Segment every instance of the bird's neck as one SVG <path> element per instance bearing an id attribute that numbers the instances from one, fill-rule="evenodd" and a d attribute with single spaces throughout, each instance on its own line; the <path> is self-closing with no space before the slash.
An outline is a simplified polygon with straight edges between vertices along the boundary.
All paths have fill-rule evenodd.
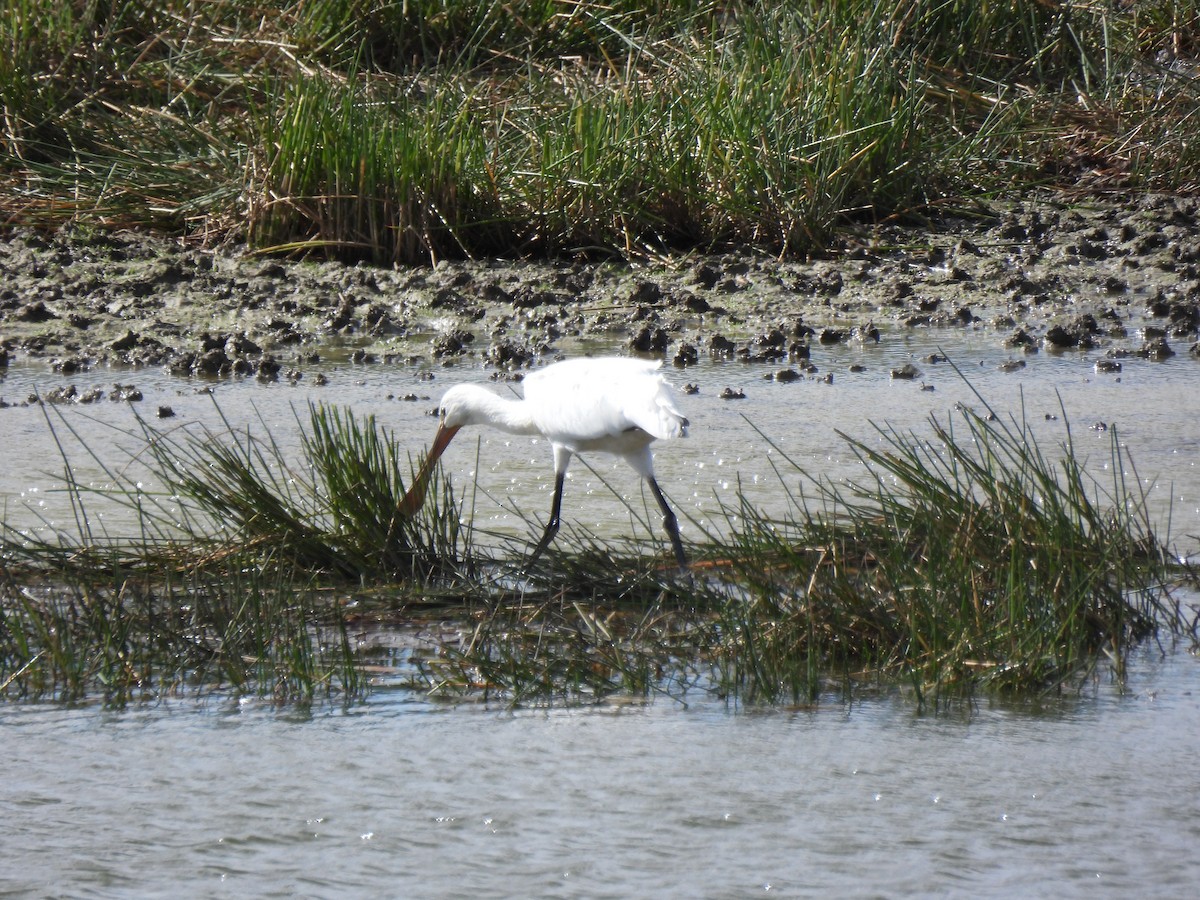
<path id="1" fill-rule="evenodd" d="M 473 392 L 471 403 L 475 423 L 488 425 L 513 434 L 538 434 L 539 430 L 534 423 L 529 406 L 525 401 L 501 397 L 484 388 L 479 388 L 477 392 Z"/>

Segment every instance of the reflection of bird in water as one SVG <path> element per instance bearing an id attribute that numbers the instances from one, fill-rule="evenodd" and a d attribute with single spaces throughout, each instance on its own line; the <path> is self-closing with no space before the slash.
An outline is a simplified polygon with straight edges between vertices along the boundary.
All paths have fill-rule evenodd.
<path id="1" fill-rule="evenodd" d="M 413 515 L 423 502 L 434 464 L 460 429 L 468 425 L 489 425 L 511 433 L 543 436 L 553 445 L 555 486 L 550 519 L 527 564 L 534 563 L 559 530 L 561 504 L 566 470 L 573 454 L 597 451 L 619 455 L 645 479 L 664 515 L 663 522 L 681 569 L 688 566 L 675 515 L 655 480 L 650 445 L 654 440 L 686 436 L 688 421 L 675 406 L 672 387 L 657 371 L 661 363 L 625 358 L 583 358 L 555 363 L 524 378 L 524 400 L 506 399 L 481 386 L 466 383 L 449 388 L 442 399 L 440 424 L 429 451 L 400 507 L 402 514 Z"/>

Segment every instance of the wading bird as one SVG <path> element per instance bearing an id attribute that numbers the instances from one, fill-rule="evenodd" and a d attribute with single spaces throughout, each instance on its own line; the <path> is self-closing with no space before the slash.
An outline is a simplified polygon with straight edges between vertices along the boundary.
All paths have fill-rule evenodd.
<path id="1" fill-rule="evenodd" d="M 555 363 L 524 378 L 524 400 L 506 399 L 479 385 L 463 384 L 449 388 L 441 401 L 439 427 L 427 455 L 400 505 L 400 512 L 411 517 L 423 503 L 434 465 L 457 432 L 466 425 L 489 425 L 514 434 L 543 435 L 553 447 L 555 483 L 551 513 L 544 532 L 525 566 L 530 566 L 547 547 L 559 529 L 565 474 L 573 454 L 597 451 L 618 455 L 645 479 L 658 504 L 680 568 L 688 567 L 675 515 L 655 480 L 650 445 L 654 440 L 686 436 L 688 421 L 675 406 L 671 385 L 657 371 L 661 363 L 627 358 L 583 358 Z"/>

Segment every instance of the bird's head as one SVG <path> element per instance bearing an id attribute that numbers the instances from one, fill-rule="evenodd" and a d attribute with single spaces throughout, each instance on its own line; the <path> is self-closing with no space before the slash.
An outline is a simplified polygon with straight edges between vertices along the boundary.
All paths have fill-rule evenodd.
<path id="1" fill-rule="evenodd" d="M 490 391 L 477 385 L 461 384 L 449 388 L 444 394 L 439 407 L 439 425 L 433 441 L 408 491 L 399 504 L 401 514 L 411 518 L 424 502 L 428 484 L 437 461 L 458 431 L 464 426 L 481 424 L 488 420 L 484 411 L 499 398 Z"/>
<path id="2" fill-rule="evenodd" d="M 479 395 L 483 393 L 491 394 L 485 390 L 474 385 L 462 384 L 449 388 L 443 396 L 439 410 L 441 428 L 457 429 L 467 425 L 480 424 L 477 414 L 479 403 Z"/>

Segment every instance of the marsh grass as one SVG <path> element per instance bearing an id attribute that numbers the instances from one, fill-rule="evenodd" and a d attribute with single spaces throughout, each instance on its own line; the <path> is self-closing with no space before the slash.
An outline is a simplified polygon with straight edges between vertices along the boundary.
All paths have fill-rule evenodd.
<path id="1" fill-rule="evenodd" d="M 14 0 L 0 19 L 1 207 L 7 221 L 51 227 L 69 220 L 107 227 L 148 226 L 209 240 L 243 238 L 259 249 L 397 262 L 492 254 L 642 254 L 746 244 L 793 256 L 822 250 L 845 228 L 1036 185 L 1194 190 L 1200 171 L 1192 134 L 1200 103 L 1195 61 L 1200 43 L 1200 11 L 1195 2 L 973 4 L 918 0 L 885 6 L 860 0 L 786 4 L 705 2 L 591 4 L 554 0 L 521 6 L 475 0 L 387 4 L 332 0 L 264 6 L 257 0 L 211 3 L 83 4 L 60 0 Z"/>
<path id="2" fill-rule="evenodd" d="M 397 508 L 407 471 L 396 437 L 369 417 L 361 418 L 346 410 L 310 404 L 306 424 L 297 413 L 300 448 L 299 458 L 290 458 L 262 421 L 239 429 L 230 424 L 213 401 L 225 429 L 160 429 L 138 416 L 137 430 L 126 434 L 136 448 L 120 466 L 99 457 L 55 406 L 43 406 L 63 460 L 66 493 L 71 505 L 74 535 L 45 521 L 42 528 L 20 532 L 4 523 L 2 547 L 13 561 L 73 565 L 81 571 L 106 571 L 115 559 L 133 568 L 140 562 L 157 569 L 256 565 L 263 570 L 291 564 L 299 570 L 342 580 L 376 582 L 387 579 L 420 578 L 456 571 L 471 565 L 459 523 L 458 504 L 448 484 L 437 480 L 430 491 L 436 499 L 414 517 L 403 516 Z M 137 537 L 107 535 L 91 506 L 115 503 L 137 526 Z M 100 488 L 82 484 L 73 477 L 72 453 L 80 453 L 104 474 Z M 160 484 L 161 490 L 149 491 L 143 484 Z"/>
<path id="3" fill-rule="evenodd" d="M 290 460 L 264 426 L 260 437 L 247 430 L 231 442 L 209 434 L 178 441 L 148 429 L 147 442 L 155 471 L 177 493 L 191 500 L 208 522 L 219 523 L 214 555 L 237 546 L 239 558 L 251 553 L 263 559 L 282 558 L 300 569 L 341 579 L 375 582 L 388 579 L 423 578 L 467 565 L 459 537 L 457 506 L 448 486 L 439 482 L 432 487 L 438 499 L 412 518 L 400 514 L 397 503 L 404 496 L 406 471 L 395 436 L 377 426 L 373 416 L 361 420 L 347 410 L 310 404 L 307 427 L 301 427 L 301 461 Z"/>
<path id="4" fill-rule="evenodd" d="M 168 572 L 155 577 L 131 575 L 119 582 L 98 573 L 85 580 L 17 582 L 9 571 L 0 587 L 0 696 L 12 699 L 100 700 L 109 706 L 213 693 L 262 695 L 280 703 L 303 704 L 334 698 L 348 701 L 363 695 L 365 684 L 339 609 L 325 594 L 277 573 L 274 579 L 259 573 L 228 573 L 220 580 L 195 572 L 185 579 Z"/>
<path id="5" fill-rule="evenodd" d="M 19 530 L 5 523 L 0 538 L 0 694 L 7 697 L 103 698 L 113 705 L 172 693 L 222 690 L 306 703 L 331 696 L 350 702 L 368 692 L 371 655 L 357 645 L 359 627 L 441 621 L 457 623 L 415 656 L 407 684 L 436 696 L 531 704 L 686 696 L 698 688 L 742 704 L 811 704 L 829 693 L 905 686 L 919 704 L 938 704 L 989 692 L 1072 691 L 1103 671 L 1121 680 L 1129 650 L 1162 634 L 1197 641 L 1198 620 L 1181 607 L 1170 586 L 1188 574 L 1153 528 L 1134 467 L 1113 429 L 1101 483 L 1080 462 L 1064 409 L 1054 450 L 1044 451 L 1024 415 L 1000 416 L 979 397 L 979 411 L 964 406 L 919 434 L 878 426 L 870 438 L 842 436 L 861 464 L 862 477 L 841 483 L 808 475 L 776 448 L 785 511 L 766 517 L 741 494 L 725 510 L 725 527 L 691 548 L 692 570 L 681 576 L 657 540 L 612 541 L 570 524 L 535 566 L 523 566 L 529 541 L 465 529 L 463 505 L 443 482 L 418 517 L 395 519 L 408 472 L 394 438 L 369 418 L 318 405 L 297 416 L 301 450 L 291 460 L 263 427 L 163 431 L 142 423 L 136 457 L 149 463 L 153 494 L 123 468 L 108 473 L 104 492 L 70 481 L 67 420 L 61 440 L 76 529 Z M 122 503 L 137 524 L 134 537 L 96 532 L 90 503 Z M 658 521 L 652 510 L 629 500 L 631 526 L 652 533 Z M 538 534 L 543 523 L 530 516 L 526 530 Z"/>
<path id="6" fill-rule="evenodd" d="M 722 606 L 718 671 L 728 691 L 750 699 L 803 701 L 815 698 L 831 671 L 907 681 L 921 700 L 970 695 L 975 690 L 1062 690 L 1107 660 L 1120 678 L 1129 648 L 1164 629 L 1175 635 L 1194 629 L 1168 587 L 1179 571 L 1147 517 L 1145 497 L 1124 476 L 1133 466 L 1114 429 L 1110 434 L 1109 485 L 1094 481 L 1078 461 L 1064 410 L 1062 443 L 1054 454 L 1044 454 L 1025 418 L 1003 419 L 987 407 L 982 413 L 962 407 L 950 423 L 931 418 L 928 437 L 879 427 L 874 442 L 842 436 L 865 468 L 863 481 L 840 485 L 799 472 L 812 494 L 793 504 L 794 515 L 782 521 L 765 518 L 744 505 L 736 513 L 744 523 L 733 552 L 732 581 L 741 592 L 737 602 Z"/>

